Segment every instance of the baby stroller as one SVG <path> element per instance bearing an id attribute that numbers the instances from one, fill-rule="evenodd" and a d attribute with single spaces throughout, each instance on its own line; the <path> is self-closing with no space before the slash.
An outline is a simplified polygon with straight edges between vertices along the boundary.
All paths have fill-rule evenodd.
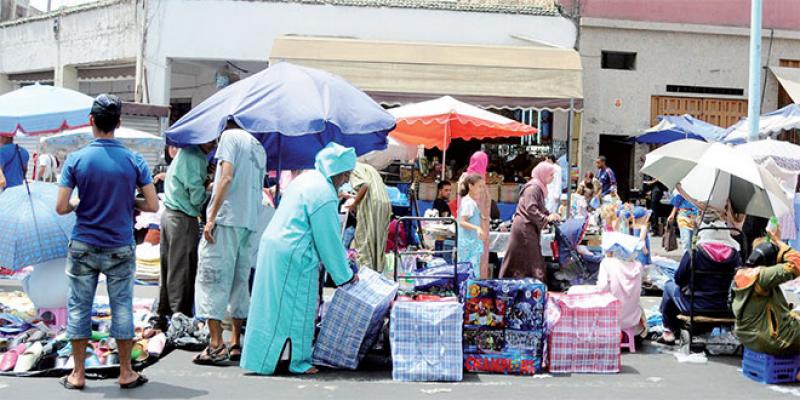
<path id="1" fill-rule="evenodd" d="M 558 261 L 553 264 L 553 269 L 548 274 L 548 288 L 552 291 L 565 291 L 570 287 L 576 285 L 596 285 L 599 266 L 603 258 L 602 253 L 596 254 L 583 247 L 579 248 L 590 222 L 586 216 L 567 220 L 555 226 L 555 239 L 551 244 L 554 260 Z"/>

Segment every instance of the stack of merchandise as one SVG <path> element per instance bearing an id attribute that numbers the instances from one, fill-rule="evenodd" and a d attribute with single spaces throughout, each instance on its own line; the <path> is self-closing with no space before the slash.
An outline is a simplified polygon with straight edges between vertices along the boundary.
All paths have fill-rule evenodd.
<path id="1" fill-rule="evenodd" d="M 358 273 L 359 281 L 345 285 L 337 289 L 323 316 L 319 334 L 313 353 L 313 364 L 335 368 L 356 369 L 363 358 L 378 338 L 392 301 L 397 293 L 398 285 L 386 279 L 372 270 L 364 268 Z"/>
<path id="2" fill-rule="evenodd" d="M 397 381 L 461 381 L 463 374 L 462 330 L 463 312 L 462 306 L 455 297 L 445 298 L 429 296 L 427 301 L 415 301 L 404 297 L 397 300 L 391 310 L 390 336 L 393 366 L 393 379 Z"/>
<path id="3" fill-rule="evenodd" d="M 542 371 L 542 360 L 545 335 L 545 320 L 544 316 L 547 293 L 546 286 L 537 280 L 531 279 L 520 280 L 467 280 L 464 289 L 464 366 L 470 372 L 495 372 L 512 374 L 531 375 Z"/>
<path id="4" fill-rule="evenodd" d="M 154 245 L 148 242 L 144 242 L 136 247 L 136 279 L 138 284 L 149 285 L 157 285 L 160 278 L 160 247 L 158 244 Z"/>

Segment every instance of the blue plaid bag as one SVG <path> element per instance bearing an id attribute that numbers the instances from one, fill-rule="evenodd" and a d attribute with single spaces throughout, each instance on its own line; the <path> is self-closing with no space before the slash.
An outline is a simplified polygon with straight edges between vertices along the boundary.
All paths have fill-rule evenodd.
<path id="1" fill-rule="evenodd" d="M 431 302 L 411 301 L 397 301 L 391 310 L 390 337 L 393 365 L 392 380 L 401 381 L 461 381 L 463 374 L 463 360 L 462 337 L 463 305 L 454 301 Z"/>
<path id="2" fill-rule="evenodd" d="M 372 270 L 365 268 L 359 272 L 359 282 L 346 285 L 337 289 L 322 320 L 319 335 L 316 342 L 312 358 L 314 364 L 335 368 L 356 369 L 359 363 L 378 338 L 382 324 L 389 311 L 390 305 L 396 294 L 398 287 L 396 283 L 387 280 Z"/>

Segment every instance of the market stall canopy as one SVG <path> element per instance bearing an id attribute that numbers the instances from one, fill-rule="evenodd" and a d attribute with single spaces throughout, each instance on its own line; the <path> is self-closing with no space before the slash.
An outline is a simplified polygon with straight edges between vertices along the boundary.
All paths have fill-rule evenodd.
<path id="1" fill-rule="evenodd" d="M 89 114 L 94 99 L 82 93 L 68 89 L 35 83 L 5 94 L 0 95 L 0 135 L 15 135 L 17 131 L 30 135 L 52 133 L 67 129 L 88 126 L 89 122 Z"/>
<path id="2" fill-rule="evenodd" d="M 796 129 L 800 128 L 800 105 L 796 104 L 791 104 L 778 110 L 762 115 L 759 120 L 759 133 L 758 138 L 763 139 L 769 137 L 775 138 L 781 131 Z M 748 118 L 744 118 L 728 129 L 724 141 L 727 143 L 742 143 L 747 141 L 749 128 Z"/>
<path id="3" fill-rule="evenodd" d="M 397 119 L 397 127 L 389 135 L 404 142 L 422 145 L 427 148 L 437 147 L 444 150 L 448 147 L 452 139 L 462 139 L 466 140 L 505 137 L 515 137 L 531 135 L 537 132 L 536 128 L 457 100 L 449 96 L 445 96 L 437 99 L 390 109 L 389 112 Z"/>
<path id="4" fill-rule="evenodd" d="M 87 145 L 94 140 L 91 128 L 79 128 L 54 135 L 40 138 L 41 152 L 55 155 L 60 159 L 64 159 L 68 153 L 75 151 Z M 139 153 L 146 154 L 154 151 L 160 154 L 164 148 L 165 142 L 164 138 L 144 132 L 124 127 L 120 127 L 114 131 L 114 138 L 119 141 L 129 149 Z"/>
<path id="5" fill-rule="evenodd" d="M 683 191 L 692 198 L 703 203 L 707 202 L 717 209 L 723 209 L 729 198 L 734 211 L 740 213 L 768 218 L 774 216 L 781 216 L 790 212 L 792 204 L 781 188 L 778 181 L 763 167 L 759 165 L 747 154 L 731 146 L 720 143 L 707 143 L 695 140 L 681 140 L 665 145 L 647 154 L 642 173 L 652 176 L 663 183 L 671 189 L 680 184 Z"/>
<path id="6" fill-rule="evenodd" d="M 340 77 L 325 71 L 295 65 L 287 62 L 275 65 L 222 89 L 198 105 L 171 126 L 165 133 L 169 144 L 181 147 L 191 144 L 206 143 L 218 138 L 230 120 L 257 138 L 265 148 L 268 157 L 267 168 L 271 170 L 310 169 L 314 167 L 315 155 L 331 141 L 347 147 L 353 147 L 358 155 L 387 148 L 386 136 L 395 126 L 394 118 L 367 95 Z"/>
<path id="7" fill-rule="evenodd" d="M 800 68 L 779 67 L 771 66 L 770 70 L 775 76 L 790 98 L 796 103 L 800 103 Z"/>
<path id="8" fill-rule="evenodd" d="M 368 164 L 379 170 L 383 169 L 390 165 L 393 161 L 408 161 L 417 158 L 418 146 L 410 143 L 404 142 L 394 137 L 388 136 L 388 147 L 384 150 L 375 150 L 360 156 L 358 160 Z"/>
<path id="9" fill-rule="evenodd" d="M 377 101 L 387 104 L 405 104 L 427 100 L 444 95 L 451 95 L 484 107 L 507 108 L 530 108 L 565 109 L 569 107 L 569 99 L 582 99 L 582 67 L 579 53 L 572 49 L 526 46 L 495 46 L 375 41 L 335 38 L 284 36 L 275 39 L 270 57 L 270 65 L 283 61 L 326 70 L 341 76 L 369 94 Z M 574 107 L 581 108 L 583 104 L 579 100 Z"/>
<path id="10" fill-rule="evenodd" d="M 725 129 L 720 127 L 698 119 L 688 114 L 677 116 L 664 116 L 660 118 L 660 122 L 655 126 L 634 137 L 634 142 L 645 144 L 664 144 L 683 139 L 692 139 L 710 142 L 722 140 L 725 134 Z"/>

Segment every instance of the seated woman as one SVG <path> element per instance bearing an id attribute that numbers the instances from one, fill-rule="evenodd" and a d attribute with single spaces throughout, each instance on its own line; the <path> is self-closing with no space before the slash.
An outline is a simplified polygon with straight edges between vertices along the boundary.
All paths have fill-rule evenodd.
<path id="1" fill-rule="evenodd" d="M 775 355 L 791 355 L 800 354 L 800 317 L 791 309 L 779 285 L 800 276 L 800 254 L 780 240 L 780 232 L 767 232 L 770 240 L 755 246 L 752 255 L 748 259 L 746 267 L 739 270 L 734 279 L 734 292 L 733 309 L 736 320 L 736 335 L 744 346 L 755 351 Z"/>
<path id="2" fill-rule="evenodd" d="M 727 312 L 731 281 L 735 271 L 740 265 L 739 245 L 730 235 L 730 230 L 722 229 L 726 226 L 724 221 L 705 219 L 698 233 L 697 249 L 695 253 L 694 264 L 695 275 L 694 280 L 694 313 L 714 313 Z M 673 281 L 668 281 L 665 285 L 660 309 L 664 326 L 664 333 L 658 342 L 671 345 L 675 343 L 675 332 L 681 327 L 678 315 L 690 313 L 691 251 L 684 254 Z M 715 227 L 719 229 L 707 229 Z"/>

